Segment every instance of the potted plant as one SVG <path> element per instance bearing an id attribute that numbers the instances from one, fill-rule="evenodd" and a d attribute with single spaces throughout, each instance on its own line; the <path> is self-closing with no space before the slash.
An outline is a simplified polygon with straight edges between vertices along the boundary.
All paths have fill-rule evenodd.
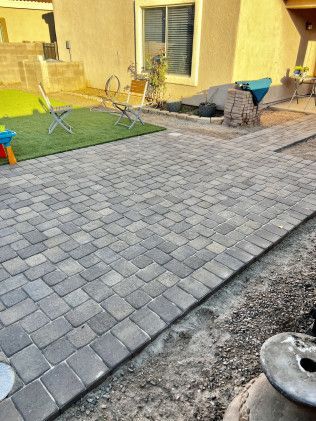
<path id="1" fill-rule="evenodd" d="M 210 98 L 208 98 L 208 91 L 206 91 L 205 100 L 205 101 L 200 103 L 199 106 L 199 116 L 202 117 L 211 117 L 215 115 L 216 111 L 216 105 L 212 100 L 214 96 L 216 91 L 214 92 Z"/>
<path id="2" fill-rule="evenodd" d="M 293 72 L 294 78 L 298 79 L 302 81 L 307 77 L 309 69 L 309 67 L 305 66 L 296 66 Z"/>
<path id="3" fill-rule="evenodd" d="M 170 112 L 180 112 L 182 104 L 182 101 L 180 100 L 167 100 L 166 103 L 166 109 Z"/>

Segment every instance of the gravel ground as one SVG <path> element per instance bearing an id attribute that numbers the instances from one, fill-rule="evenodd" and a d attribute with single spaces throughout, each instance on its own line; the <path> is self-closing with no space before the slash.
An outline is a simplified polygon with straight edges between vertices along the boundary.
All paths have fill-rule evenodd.
<path id="1" fill-rule="evenodd" d="M 174 130 L 181 129 L 185 129 L 186 132 L 194 134 L 200 134 L 214 138 L 230 140 L 249 133 L 258 131 L 277 125 L 281 125 L 288 121 L 300 118 L 304 115 L 297 112 L 277 111 L 266 109 L 262 111 L 260 122 L 261 120 L 261 124 L 257 126 L 245 126 L 238 128 L 229 127 L 225 125 L 208 124 L 208 125 L 196 122 L 181 120 L 168 115 L 167 116 L 151 114 L 145 114 L 145 120 L 151 123 L 167 127 Z"/>
<path id="2" fill-rule="evenodd" d="M 316 283 L 316 216 L 290 235 L 272 250 L 260 259 L 204 303 L 170 328 L 136 357 L 111 376 L 102 384 L 79 401 L 60 417 L 58 421 L 115 421 L 159 420 L 186 421 L 193 420 L 220 421 L 229 403 L 247 382 L 260 372 L 259 355 L 261 344 L 269 337 L 277 333 L 285 331 L 306 332 L 312 323 L 309 313 L 315 303 Z"/>
<path id="3" fill-rule="evenodd" d="M 267 109 L 262 112 L 262 113 L 260 121 L 261 121 L 261 126 L 260 126 L 262 129 L 274 126 L 283 124 L 288 121 L 294 120 L 295 119 L 300 118 L 305 115 L 299 112 L 271 110 L 272 109 Z"/>
<path id="4" fill-rule="evenodd" d="M 91 107 L 96 105 L 96 101 L 92 99 L 77 95 L 73 95 L 72 93 L 58 92 L 60 93 L 54 93 L 50 94 L 50 98 L 52 98 L 63 103 L 79 107 L 87 108 L 91 108 Z"/>
<path id="5" fill-rule="evenodd" d="M 207 125 L 202 123 L 182 120 L 183 119 L 174 118 L 172 115 L 144 114 L 144 120 L 149 123 L 161 126 L 174 130 L 181 129 L 189 133 L 206 136 L 221 140 L 230 140 L 248 133 L 260 130 L 284 123 L 288 121 L 302 117 L 302 113 L 296 112 L 272 110 L 268 108 L 262 111 L 261 116 L 261 122 L 260 126 L 254 126 L 235 128 L 222 125 L 212 124 Z M 54 94 L 54 98 L 58 100 L 79 106 L 84 106 L 89 107 L 96 105 L 94 99 L 83 98 L 82 94 L 87 95 L 104 97 L 104 90 L 90 88 L 86 88 L 85 90 L 75 93 L 62 93 Z M 125 97 L 120 99 L 124 101 Z"/>
<path id="6" fill-rule="evenodd" d="M 171 115 L 164 115 L 152 114 L 148 113 L 144 115 L 144 120 L 149 123 L 154 124 L 165 127 L 171 130 L 176 131 L 178 130 L 183 131 L 188 134 L 190 133 L 194 138 L 194 135 L 201 135 L 212 138 L 212 140 L 216 139 L 221 140 L 221 139 L 226 140 L 234 139 L 246 134 L 250 132 L 242 128 L 235 128 L 229 127 L 225 125 L 207 124 L 200 123 L 197 121 L 184 120 L 176 118 Z"/>
<path id="7" fill-rule="evenodd" d="M 283 153 L 293 155 L 298 157 L 301 158 L 309 160 L 316 161 L 316 137 L 314 137 L 305 142 L 300 143 L 290 147 L 283 150 Z"/>

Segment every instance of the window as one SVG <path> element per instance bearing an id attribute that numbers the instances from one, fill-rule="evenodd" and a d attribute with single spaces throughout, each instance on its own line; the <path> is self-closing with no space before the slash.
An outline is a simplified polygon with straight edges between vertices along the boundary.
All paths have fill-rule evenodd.
<path id="1" fill-rule="evenodd" d="M 163 50 L 167 57 L 169 66 L 166 81 L 169 84 L 175 84 L 189 86 L 198 86 L 199 78 L 200 56 L 201 40 L 203 17 L 203 8 L 204 0 L 135 0 L 135 28 L 136 50 L 136 68 L 139 73 L 143 71 L 148 65 L 148 60 Z"/>
<path id="2" fill-rule="evenodd" d="M 8 42 L 8 36 L 7 31 L 6 22 L 4 18 L 0 17 L 0 43 Z"/>
<path id="3" fill-rule="evenodd" d="M 148 8 L 143 9 L 143 28 L 144 36 L 143 59 L 144 67 L 146 70 L 148 60 L 162 52 L 165 53 L 168 61 L 168 74 L 191 76 L 192 59 L 194 26 L 194 5 L 187 5 L 183 6 L 172 6 Z"/>

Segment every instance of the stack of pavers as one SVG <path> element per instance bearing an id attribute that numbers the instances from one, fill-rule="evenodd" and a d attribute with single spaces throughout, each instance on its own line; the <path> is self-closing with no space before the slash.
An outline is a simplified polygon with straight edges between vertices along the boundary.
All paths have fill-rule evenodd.
<path id="1" fill-rule="evenodd" d="M 228 96 L 225 104 L 224 115 L 224 124 L 235 127 L 240 126 L 251 125 L 255 125 L 259 124 L 260 120 L 260 106 L 255 106 L 253 102 L 251 93 L 248 91 L 244 91 L 240 89 L 233 88 L 228 91 Z"/>
<path id="2" fill-rule="evenodd" d="M 227 99 L 225 104 L 224 117 L 224 124 L 231 126 L 259 125 L 260 121 L 260 114 L 262 109 L 261 102 L 268 91 L 272 81 L 269 77 L 255 81 L 246 81 L 236 82 L 235 87 L 229 90 Z"/>

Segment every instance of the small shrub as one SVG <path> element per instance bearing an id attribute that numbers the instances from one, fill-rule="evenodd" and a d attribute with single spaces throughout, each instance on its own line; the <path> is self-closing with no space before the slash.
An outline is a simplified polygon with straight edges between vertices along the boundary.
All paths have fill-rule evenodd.
<path id="1" fill-rule="evenodd" d="M 150 104 L 155 106 L 162 107 L 164 100 L 166 84 L 166 78 L 168 65 L 167 64 L 167 59 L 164 53 L 160 51 L 160 53 L 153 57 L 147 60 L 146 69 L 143 73 L 138 73 L 135 64 L 131 64 L 128 69 L 134 79 L 144 79 L 148 80 L 147 100 Z"/>
<path id="2" fill-rule="evenodd" d="M 149 91 L 152 103 L 157 105 L 157 106 L 161 107 L 164 100 L 166 83 L 166 78 L 168 66 L 166 57 L 164 53 L 160 53 L 152 58 L 148 61 L 147 66 L 149 85 L 150 88 Z"/>

